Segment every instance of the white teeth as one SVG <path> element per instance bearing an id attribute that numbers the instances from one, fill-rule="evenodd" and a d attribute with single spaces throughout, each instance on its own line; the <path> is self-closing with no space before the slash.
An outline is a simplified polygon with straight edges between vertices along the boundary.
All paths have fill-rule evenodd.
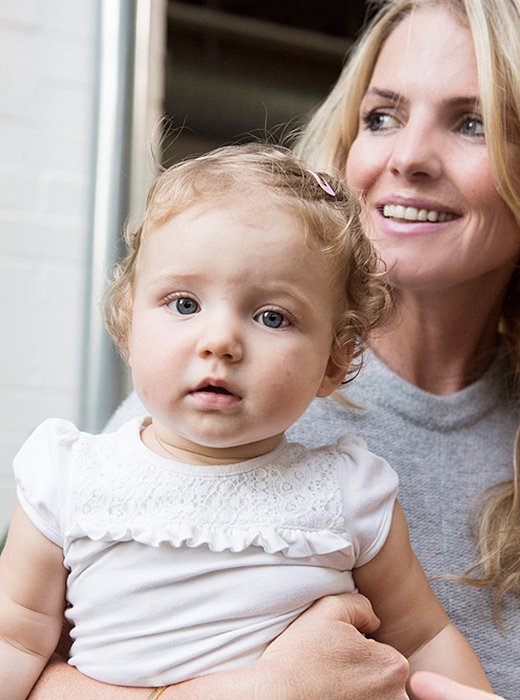
<path id="1" fill-rule="evenodd" d="M 418 209 L 414 207 L 405 207 L 401 205 L 386 204 L 383 208 L 383 214 L 386 218 L 390 218 L 411 221 L 427 221 L 432 223 L 450 221 L 454 219 L 455 215 L 449 212 L 422 209 Z"/>

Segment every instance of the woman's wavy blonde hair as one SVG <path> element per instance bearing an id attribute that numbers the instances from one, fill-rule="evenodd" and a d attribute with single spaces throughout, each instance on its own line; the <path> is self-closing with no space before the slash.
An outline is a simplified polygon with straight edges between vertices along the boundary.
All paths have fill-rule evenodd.
<path id="1" fill-rule="evenodd" d="M 492 161 L 497 189 L 520 224 L 520 0 L 378 0 L 378 10 L 350 54 L 347 62 L 334 88 L 310 121 L 296 147 L 296 152 L 314 167 L 322 168 L 343 177 L 349 150 L 358 132 L 360 103 L 369 84 L 378 56 L 385 41 L 393 30 L 406 16 L 422 8 L 440 6 L 449 10 L 457 20 L 471 31 L 477 60 L 479 88 L 486 139 Z M 508 590 L 520 596 L 520 438 L 518 433 L 515 442 L 513 460 L 513 480 L 495 485 L 485 493 L 476 526 L 480 559 L 462 580 L 480 587 L 495 586 L 495 617 L 499 618 L 500 601 Z M 520 269 L 516 268 L 506 293 L 499 330 L 507 342 L 511 364 L 517 383 L 520 375 Z"/>
<path id="2" fill-rule="evenodd" d="M 381 272 L 377 256 L 360 223 L 360 205 L 344 184 L 327 174 L 311 171 L 287 148 L 256 143 L 224 147 L 198 157 L 173 165 L 160 175 L 150 190 L 142 223 L 134 230 L 129 229 L 124 233 L 129 252 L 115 267 L 103 304 L 104 317 L 107 328 L 123 356 L 127 358 L 129 333 L 132 321 L 132 304 L 135 281 L 143 242 L 157 228 L 181 213 L 190 209 L 205 211 L 212 208 L 231 206 L 251 198 L 252 203 L 260 201 L 266 207 L 274 206 L 294 214 L 300 222 L 306 242 L 319 255 L 326 255 L 331 261 L 331 287 L 338 291 L 339 306 L 331 355 L 338 367 L 355 371 L 369 334 L 387 322 L 393 307 L 390 289 Z"/>

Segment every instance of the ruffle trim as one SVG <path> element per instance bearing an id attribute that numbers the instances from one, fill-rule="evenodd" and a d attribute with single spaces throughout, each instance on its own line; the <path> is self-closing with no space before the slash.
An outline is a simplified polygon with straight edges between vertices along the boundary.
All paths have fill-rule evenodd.
<path id="1" fill-rule="evenodd" d="M 113 526 L 107 529 L 89 522 L 88 526 L 77 524 L 67 533 L 66 539 L 72 540 L 82 536 L 92 540 L 112 542 L 135 541 L 150 546 L 157 547 L 163 544 L 169 544 L 175 548 L 185 547 L 194 548 L 206 545 L 211 551 L 220 552 L 227 550 L 234 552 L 241 552 L 250 547 L 259 547 L 269 554 L 282 553 L 289 558 L 302 558 L 342 551 L 346 554 L 353 554 L 354 550 L 352 543 L 345 534 L 328 530 L 309 531 L 300 529 L 266 526 L 255 526 L 248 528 L 210 528 L 190 524 L 182 525 L 178 524 L 168 532 L 155 530 L 151 527 L 141 528 L 137 527 L 129 528 Z"/>

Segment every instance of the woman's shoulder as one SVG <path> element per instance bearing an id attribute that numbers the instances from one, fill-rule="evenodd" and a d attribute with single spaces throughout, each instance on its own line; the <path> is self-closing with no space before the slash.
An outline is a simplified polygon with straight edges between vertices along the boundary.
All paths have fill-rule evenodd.
<path id="1" fill-rule="evenodd" d="M 127 396 L 117 408 L 107 423 L 102 432 L 109 433 L 117 430 L 126 423 L 132 419 L 137 417 L 145 413 L 145 410 L 135 391 Z"/>

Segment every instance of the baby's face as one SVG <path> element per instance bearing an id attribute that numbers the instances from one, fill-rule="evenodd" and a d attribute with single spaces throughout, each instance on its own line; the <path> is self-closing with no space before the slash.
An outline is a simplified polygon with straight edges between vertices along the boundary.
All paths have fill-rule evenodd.
<path id="1" fill-rule="evenodd" d="M 137 270 L 129 348 L 129 357 L 135 388 L 153 418 L 153 427 L 161 444 L 173 453 L 191 453 L 196 461 L 245 459 L 263 454 L 277 445 L 284 430 L 301 415 L 315 395 L 331 393 L 344 374 L 329 361 L 338 301 L 330 259 L 306 246 L 302 224 L 296 217 L 279 206 L 248 198 L 247 203 L 207 210 L 200 208 L 189 210 L 146 234 Z"/>

